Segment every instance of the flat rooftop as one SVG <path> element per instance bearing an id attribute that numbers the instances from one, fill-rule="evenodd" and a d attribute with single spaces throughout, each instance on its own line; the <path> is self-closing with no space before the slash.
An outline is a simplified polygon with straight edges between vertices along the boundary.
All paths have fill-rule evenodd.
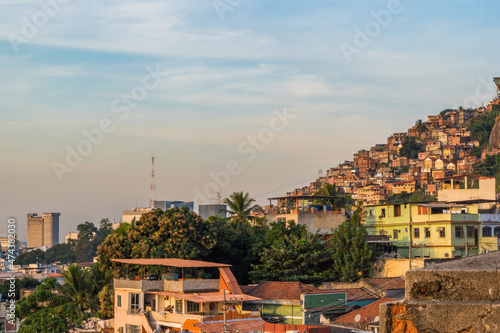
<path id="1" fill-rule="evenodd" d="M 149 265 L 154 266 L 162 266 L 182 268 L 209 268 L 213 267 L 217 268 L 222 267 L 230 267 L 233 265 L 201 261 L 195 260 L 191 260 L 172 258 L 159 258 L 155 259 L 111 259 L 112 262 L 133 265 L 141 265 L 145 266 Z"/>

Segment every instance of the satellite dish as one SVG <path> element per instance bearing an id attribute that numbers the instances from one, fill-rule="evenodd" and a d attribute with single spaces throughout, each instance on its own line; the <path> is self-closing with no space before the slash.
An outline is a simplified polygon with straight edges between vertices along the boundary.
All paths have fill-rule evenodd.
<path id="1" fill-rule="evenodd" d="M 374 322 L 379 322 L 379 316 L 376 316 L 374 320 Z"/>
<path id="2" fill-rule="evenodd" d="M 361 315 L 359 314 L 355 316 L 355 322 L 359 322 L 361 319 Z"/>

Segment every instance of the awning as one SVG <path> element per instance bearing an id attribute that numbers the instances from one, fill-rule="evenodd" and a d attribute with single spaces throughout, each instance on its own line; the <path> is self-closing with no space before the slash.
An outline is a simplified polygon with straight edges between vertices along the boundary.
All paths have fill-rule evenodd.
<path id="1" fill-rule="evenodd" d="M 197 303 L 212 302 L 224 302 L 224 296 L 222 292 L 196 293 L 190 293 L 188 294 L 172 292 L 164 291 L 150 291 L 144 293 L 148 294 L 173 297 Z M 260 298 L 248 295 L 242 294 L 226 294 L 226 300 L 236 301 L 234 300 L 243 301 L 247 301 L 260 300 Z"/>
<path id="2" fill-rule="evenodd" d="M 147 265 L 162 266 L 182 268 L 201 268 L 216 267 L 214 268 L 223 267 L 230 267 L 231 265 L 203 261 L 172 258 L 152 258 L 150 259 L 109 259 L 113 262 L 135 265 Z"/>
<path id="3" fill-rule="evenodd" d="M 183 327 L 183 325 L 178 323 L 170 322 L 156 321 L 157 324 L 163 326 L 172 327 L 182 329 Z"/>

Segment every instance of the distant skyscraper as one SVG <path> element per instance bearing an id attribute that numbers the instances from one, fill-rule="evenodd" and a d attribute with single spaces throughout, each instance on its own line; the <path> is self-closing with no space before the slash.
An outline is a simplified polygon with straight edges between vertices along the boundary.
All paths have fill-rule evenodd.
<path id="1" fill-rule="evenodd" d="M 187 207 L 192 211 L 194 210 L 194 202 L 192 201 L 188 202 L 180 201 L 154 201 L 154 208 L 156 209 L 160 209 L 164 210 L 172 208 L 178 208 L 186 206 Z"/>
<path id="2" fill-rule="evenodd" d="M 228 216 L 227 215 L 226 211 L 227 207 L 226 205 L 210 204 L 206 204 L 204 205 L 198 205 L 198 211 L 200 216 L 204 219 L 208 219 L 209 216 L 219 216 L 224 218 Z"/>
<path id="3" fill-rule="evenodd" d="M 27 246 L 29 248 L 36 248 L 44 246 L 51 247 L 55 245 L 59 244 L 59 219 L 60 213 L 42 213 L 41 217 L 36 214 L 31 213 L 27 215 L 27 228 L 28 234 L 27 241 L 28 239 Z"/>

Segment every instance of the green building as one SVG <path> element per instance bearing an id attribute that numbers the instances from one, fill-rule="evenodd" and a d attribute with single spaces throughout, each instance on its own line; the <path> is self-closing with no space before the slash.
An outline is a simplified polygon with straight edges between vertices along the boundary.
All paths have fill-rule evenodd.
<path id="1" fill-rule="evenodd" d="M 401 257 L 408 257 L 411 247 L 411 258 L 450 258 L 475 255 L 489 251 L 498 251 L 497 237 L 482 237 L 479 231 L 481 224 L 477 205 L 465 205 L 434 203 L 402 203 L 399 204 L 371 205 L 366 207 L 366 229 L 370 235 L 384 236 L 388 237 L 387 250 L 393 250 Z"/>
<path id="2" fill-rule="evenodd" d="M 263 319 L 272 323 L 292 324 L 296 325 L 319 324 L 321 315 L 345 313 L 348 307 L 346 304 L 346 294 L 344 291 L 322 290 L 318 289 L 311 285 L 304 284 L 299 282 L 284 282 L 266 281 L 245 292 L 247 294 L 262 299 L 255 301 L 243 301 L 243 311 L 259 311 Z"/>

